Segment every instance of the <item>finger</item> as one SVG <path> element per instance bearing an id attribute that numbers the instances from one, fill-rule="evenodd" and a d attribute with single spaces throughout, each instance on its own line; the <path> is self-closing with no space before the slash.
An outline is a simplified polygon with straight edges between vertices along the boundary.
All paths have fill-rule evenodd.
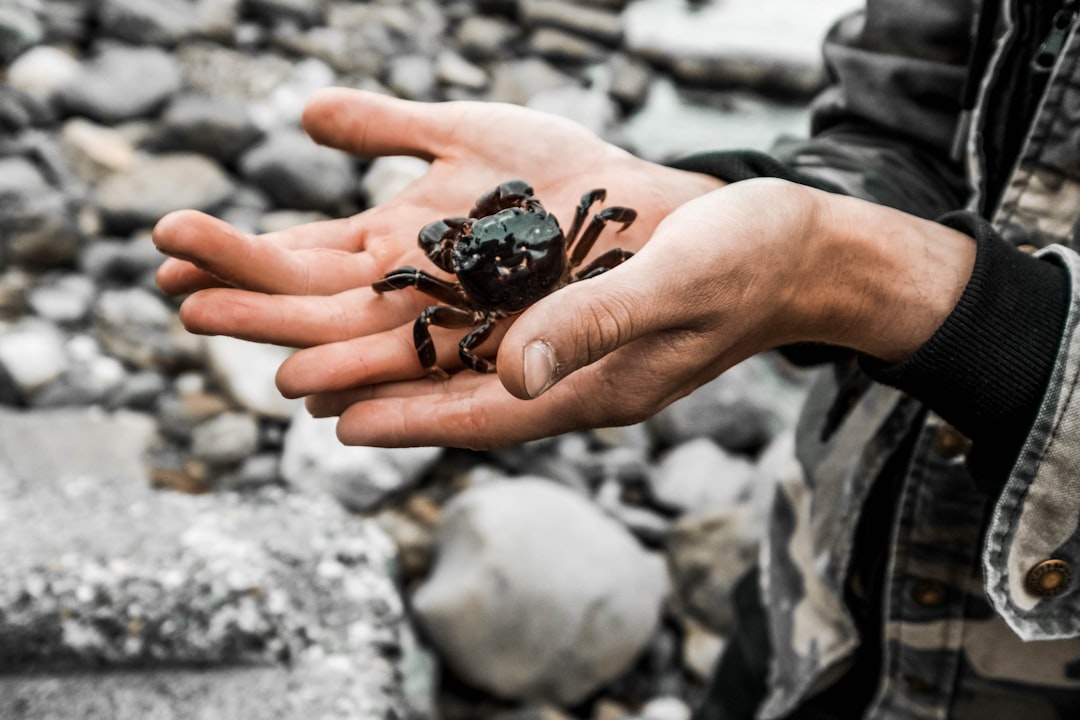
<path id="1" fill-rule="evenodd" d="M 300 347 L 337 342 L 394 328 L 414 318 L 417 310 L 415 297 L 405 293 L 380 297 L 369 288 L 364 287 L 330 296 L 273 295 L 229 288 L 214 288 L 197 292 L 185 299 L 180 308 L 180 320 L 191 333 L 206 335 L 228 335 L 254 341 Z"/>
<path id="2" fill-rule="evenodd" d="M 296 353 L 286 360 L 278 370 L 277 387 L 286 397 L 298 397 L 427 377 L 418 357 L 414 335 L 412 311 L 408 322 L 389 330 L 345 341 L 321 345 Z M 479 375 L 472 371 L 465 371 L 459 352 L 459 345 L 462 338 L 462 330 L 431 327 L 429 331 L 436 349 L 437 365 L 445 371 L 465 375 Z M 482 356 L 490 357 L 506 329 L 498 325 L 486 342 L 472 351 Z"/>
<path id="3" fill-rule="evenodd" d="M 509 330 L 500 347 L 497 362 L 500 379 L 512 394 L 522 399 L 535 398 L 568 375 L 599 360 L 610 353 L 660 326 L 658 309 L 662 303 L 654 277 L 642 277 L 647 264 L 632 258 L 621 265 L 597 277 L 570 285 L 544 298 L 524 312 Z"/>
<path id="4" fill-rule="evenodd" d="M 552 411 L 556 406 L 537 408 L 541 401 L 524 401 L 509 395 L 495 376 L 461 373 L 441 387 L 430 382 L 424 383 L 433 391 L 407 395 L 399 383 L 387 388 L 375 387 L 374 392 L 384 391 L 390 395 L 350 404 L 341 415 L 337 428 L 338 437 L 344 444 L 394 447 L 434 445 L 483 449 L 511 444 L 572 429 L 573 415 Z"/>
<path id="5" fill-rule="evenodd" d="M 223 221 L 197 211 L 180 211 L 166 216 L 155 226 L 153 237 L 155 245 L 164 253 L 185 262 L 165 262 L 159 270 L 157 279 L 160 290 L 170 295 L 197 290 L 215 284 L 226 284 L 260 292 L 299 294 L 329 294 L 370 282 L 380 275 L 376 261 L 371 255 L 327 247 L 294 251 L 279 242 L 245 233 Z M 305 241 L 314 236 L 311 230 L 295 233 L 298 240 Z"/>
<path id="6" fill-rule="evenodd" d="M 372 92 L 341 88 L 331 88 L 317 91 L 309 100 L 303 113 L 303 125 L 308 134 L 318 143 L 334 147 L 362 157 L 375 157 L 389 155 L 410 155 L 430 161 L 439 155 L 457 125 L 453 113 L 445 111 L 447 106 L 407 101 Z"/>

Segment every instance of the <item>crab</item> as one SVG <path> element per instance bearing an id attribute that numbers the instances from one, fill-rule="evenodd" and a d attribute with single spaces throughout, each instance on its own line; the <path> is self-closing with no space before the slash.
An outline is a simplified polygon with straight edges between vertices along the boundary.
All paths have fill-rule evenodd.
<path id="1" fill-rule="evenodd" d="M 377 294 L 412 287 L 442 303 L 426 307 L 414 322 L 413 333 L 418 360 L 429 375 L 446 380 L 450 375 L 439 366 L 429 326 L 457 329 L 472 328 L 459 342 L 459 356 L 465 367 L 480 373 L 495 373 L 495 362 L 474 352 L 490 336 L 498 320 L 521 312 L 532 304 L 569 283 L 592 278 L 626 261 L 633 253 L 619 249 L 609 250 L 580 268 L 608 221 L 622 224 L 618 232 L 628 229 L 638 213 L 626 207 L 607 207 L 594 215 L 588 225 L 584 224 L 592 207 L 606 198 L 606 189 L 593 189 L 582 196 L 569 231 L 564 234 L 555 217 L 545 210 L 529 184 L 522 180 L 508 180 L 480 197 L 467 217 L 446 218 L 426 225 L 419 233 L 418 244 L 438 268 L 457 277 L 454 283 L 408 265 L 392 271 L 371 286 Z"/>

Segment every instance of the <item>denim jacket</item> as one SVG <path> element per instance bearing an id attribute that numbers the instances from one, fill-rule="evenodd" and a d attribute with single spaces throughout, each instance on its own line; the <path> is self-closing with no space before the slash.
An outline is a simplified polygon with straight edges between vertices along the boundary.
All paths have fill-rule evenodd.
<path id="1" fill-rule="evenodd" d="M 822 372 L 797 428 L 793 463 L 779 480 L 772 525 L 762 555 L 762 598 L 773 648 L 767 695 L 758 717 L 783 718 L 849 668 L 861 642 L 850 602 L 859 591 L 852 565 L 860 533 L 877 521 L 863 511 L 873 491 L 891 471 L 895 488 L 878 533 L 887 556 L 883 571 L 879 687 L 863 717 L 875 719 L 1070 720 L 1080 717 L 1080 391 L 1080 244 L 1080 24 L 1072 0 L 1054 22 L 1060 45 L 1051 46 L 1026 128 L 1002 130 L 1000 104 L 1015 100 L 1015 52 L 1035 2 L 1004 0 L 995 16 L 979 22 L 979 3 L 972 0 L 869 0 L 865 10 L 840 20 L 826 40 L 825 57 L 834 82 L 815 102 L 812 139 L 782 143 L 773 153 L 789 166 L 843 192 L 931 217 L 965 206 L 988 218 L 1004 238 L 1066 268 L 1072 297 L 1048 389 L 1002 492 L 986 493 L 965 462 L 971 442 L 921 403 L 896 389 L 872 383 L 838 420 L 835 416 L 839 372 Z M 1016 143 L 1012 168 L 991 185 L 992 164 L 1001 141 Z"/>

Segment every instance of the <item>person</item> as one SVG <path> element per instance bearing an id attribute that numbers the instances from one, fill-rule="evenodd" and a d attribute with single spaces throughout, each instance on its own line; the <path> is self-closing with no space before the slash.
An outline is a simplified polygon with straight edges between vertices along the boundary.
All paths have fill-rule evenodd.
<path id="1" fill-rule="evenodd" d="M 1080 706 L 1080 593 L 1073 569 L 1080 558 L 1080 352 L 1077 232 L 1080 208 L 1080 41 L 1075 0 L 868 0 L 865 9 L 840 20 L 824 42 L 831 83 L 815 102 L 810 138 L 781 141 L 771 154 L 708 151 L 665 166 L 642 161 L 563 120 L 515 107 L 480 103 L 421 104 L 340 88 L 315 94 L 303 116 L 313 140 L 364 157 L 408 154 L 430 161 L 429 171 L 391 201 L 357 215 L 257 237 L 190 210 L 162 218 L 153 237 L 168 258 L 157 277 L 165 294 L 185 294 L 180 316 L 188 329 L 300 347 L 279 369 L 278 388 L 320 416 L 338 416 L 338 435 L 348 444 L 492 447 L 582 428 L 638 422 L 752 354 L 775 347 L 799 364 L 824 364 L 797 427 L 796 466 L 780 480 L 760 567 L 734 593 L 741 617 L 698 718 L 952 718 L 956 719 L 1075 718 Z M 585 190 L 607 188 L 609 202 L 636 209 L 639 218 L 624 234 L 604 233 L 592 256 L 618 246 L 637 254 L 595 279 L 567 285 L 503 324 L 479 351 L 497 360 L 497 375 L 458 371 L 445 381 L 425 375 L 415 352 L 411 324 L 430 299 L 417 292 L 374 293 L 370 285 L 398 266 L 431 267 L 416 243 L 417 230 L 435 219 L 461 215 L 481 193 L 510 178 L 527 178 L 547 208 L 574 208 Z M 440 363 L 449 368 L 459 334 L 439 329 L 433 336 Z"/>

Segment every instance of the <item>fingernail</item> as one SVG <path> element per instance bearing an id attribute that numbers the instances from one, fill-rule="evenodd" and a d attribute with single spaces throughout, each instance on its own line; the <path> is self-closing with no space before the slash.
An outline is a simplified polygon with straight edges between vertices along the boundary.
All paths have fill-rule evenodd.
<path id="1" fill-rule="evenodd" d="M 551 387 L 555 381 L 556 363 L 553 348 L 544 340 L 534 340 L 525 347 L 523 360 L 525 387 L 527 393 L 531 398 L 535 398 Z"/>

